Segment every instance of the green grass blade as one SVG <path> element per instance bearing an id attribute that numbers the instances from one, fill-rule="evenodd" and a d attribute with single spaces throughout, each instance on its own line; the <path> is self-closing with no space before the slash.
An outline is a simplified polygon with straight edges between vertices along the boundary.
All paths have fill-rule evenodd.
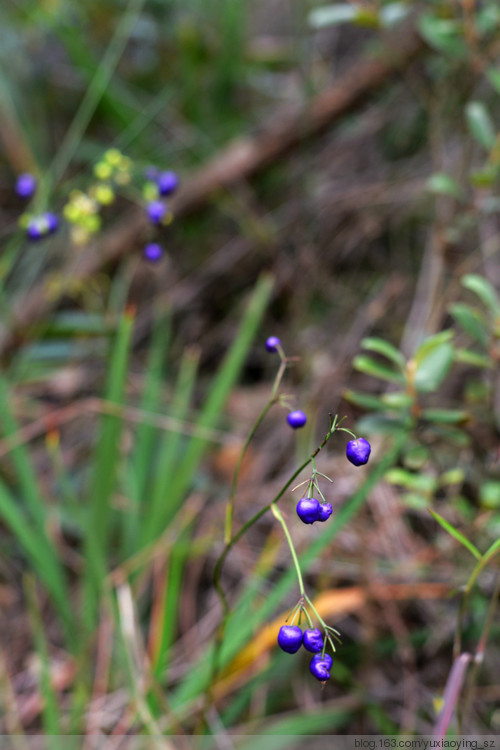
<path id="1" fill-rule="evenodd" d="M 497 539 L 480 558 L 469 579 L 466 586 L 466 592 L 470 592 L 479 574 L 500 550 L 500 539 Z"/>
<path id="2" fill-rule="evenodd" d="M 116 484 L 120 451 L 120 442 L 123 420 L 117 416 L 104 415 L 101 420 L 88 498 L 89 508 L 85 538 L 85 553 L 87 568 L 87 586 L 86 593 L 90 598 L 86 603 L 88 618 L 95 621 L 95 609 L 97 597 L 103 578 L 106 573 L 106 561 L 109 538 L 109 523 L 113 494 Z M 128 360 L 134 317 L 127 311 L 122 315 L 111 357 L 108 380 L 104 399 L 114 404 L 122 405 L 124 402 Z"/>
<path id="3" fill-rule="evenodd" d="M 70 645 L 74 645 L 72 641 L 73 621 L 67 584 L 63 570 L 54 547 L 48 539 L 44 530 L 34 529 L 24 516 L 16 500 L 10 493 L 2 482 L 0 482 L 0 516 L 12 532 L 23 549 L 32 566 L 52 596 L 66 631 Z"/>
<path id="4" fill-rule="evenodd" d="M 21 444 L 14 447 L 10 452 L 21 494 L 25 499 L 33 519 L 40 529 L 44 528 L 46 520 L 46 513 L 44 501 L 40 493 L 36 477 L 26 445 Z M 19 426 L 11 411 L 11 400 L 6 381 L 0 375 L 0 408 L 2 432 L 2 437 L 7 438 L 18 432 Z"/>
<path id="5" fill-rule="evenodd" d="M 205 428 L 213 428 L 217 424 L 229 394 L 237 379 L 268 302 L 272 288 L 272 278 L 266 275 L 261 277 L 255 288 L 236 337 L 216 376 L 202 410 L 197 421 L 197 426 Z M 192 481 L 198 463 L 206 447 L 208 440 L 201 438 L 192 438 L 178 467 L 173 481 L 170 487 L 169 513 L 172 515 L 176 511 Z"/>
<path id="6" fill-rule="evenodd" d="M 182 533 L 178 545 L 174 545 L 171 551 L 168 563 L 168 570 L 166 578 L 166 589 L 164 593 L 164 609 L 162 614 L 161 629 L 158 645 L 152 666 L 154 677 L 165 679 L 169 650 L 175 638 L 179 605 L 186 559 L 188 558 L 188 551 L 184 543 L 190 539 L 191 529 L 187 527 Z"/>
<path id="7" fill-rule="evenodd" d="M 466 548 L 476 559 L 480 560 L 482 556 L 480 552 L 473 543 L 469 541 L 466 537 L 451 524 L 439 514 L 431 509 L 428 508 L 429 512 L 439 525 Z"/>
<path id="8" fill-rule="evenodd" d="M 157 413 L 160 407 L 165 364 L 171 337 L 171 314 L 158 320 L 154 329 L 147 366 L 147 373 L 141 405 L 141 409 L 145 412 Z M 157 436 L 157 428 L 142 422 L 138 427 L 136 437 L 136 447 L 134 451 L 134 462 L 139 492 L 142 494 L 145 488 L 146 482 L 150 468 L 151 457 Z"/>
<path id="9" fill-rule="evenodd" d="M 52 684 L 50 665 L 50 657 L 45 633 L 37 597 L 34 579 L 31 577 L 26 579 L 24 586 L 28 605 L 28 612 L 36 650 L 40 663 L 40 690 L 42 698 L 42 715 L 45 734 L 49 736 L 56 736 L 61 734 L 61 728 L 59 719 L 60 715 L 56 693 Z"/>
<path id="10" fill-rule="evenodd" d="M 133 454 L 131 464 L 126 477 L 127 494 L 133 502 L 133 508 L 124 517 L 124 527 L 122 543 L 122 557 L 135 552 L 138 535 L 144 530 L 143 522 L 138 522 L 144 500 L 153 457 L 155 444 L 158 438 L 158 428 L 144 422 L 138 426 L 135 437 Z M 154 326 L 147 364 L 146 376 L 140 408 L 146 413 L 158 413 L 161 408 L 161 399 L 165 365 L 171 336 L 171 318 L 170 314 L 158 318 Z"/>
<path id="11" fill-rule="evenodd" d="M 146 516 L 143 520 L 141 545 L 147 544 L 164 531 L 170 513 L 167 499 L 170 495 L 170 486 L 176 471 L 175 464 L 178 460 L 182 437 L 179 432 L 165 432 L 161 441 L 150 493 L 150 501 Z M 172 416 L 182 421 L 186 419 L 195 382 L 199 359 L 199 352 L 193 349 L 186 351 L 182 360 L 172 400 L 174 408 Z"/>

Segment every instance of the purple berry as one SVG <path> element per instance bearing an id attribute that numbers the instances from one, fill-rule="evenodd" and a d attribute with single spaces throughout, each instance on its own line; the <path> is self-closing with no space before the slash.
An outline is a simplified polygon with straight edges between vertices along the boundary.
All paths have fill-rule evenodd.
<path id="1" fill-rule="evenodd" d="M 324 644 L 323 637 L 321 631 L 317 628 L 305 629 L 303 637 L 303 642 L 304 648 L 312 653 L 317 653 L 322 651 Z"/>
<path id="2" fill-rule="evenodd" d="M 174 192 L 177 188 L 179 184 L 179 179 L 176 173 L 171 171 L 163 172 L 156 177 L 156 181 L 158 189 L 160 195 L 165 196 L 170 194 Z"/>
<path id="3" fill-rule="evenodd" d="M 267 351 L 269 352 L 273 352 L 277 351 L 281 344 L 280 340 L 278 337 L 274 336 L 270 336 L 266 341 L 265 346 Z"/>
<path id="4" fill-rule="evenodd" d="M 298 651 L 302 643 L 303 635 L 301 628 L 297 626 L 282 626 L 279 631 L 277 640 L 279 645 L 282 650 L 288 653 L 294 653 Z"/>
<path id="5" fill-rule="evenodd" d="M 37 180 L 31 173 L 25 173 L 18 176 L 15 189 L 17 195 L 22 198 L 27 199 L 32 197 L 35 192 L 37 185 Z"/>
<path id="6" fill-rule="evenodd" d="M 152 201 L 146 206 L 147 213 L 149 218 L 152 223 L 159 224 L 162 220 L 166 212 L 166 206 L 160 201 Z"/>
<path id="7" fill-rule="evenodd" d="M 323 522 L 327 520 L 332 515 L 333 509 L 331 503 L 322 503 L 320 505 L 318 521 Z"/>
<path id="8" fill-rule="evenodd" d="M 296 511 L 300 519 L 306 524 L 311 524 L 318 520 L 320 511 L 320 502 L 315 498 L 304 497 L 299 500 L 296 507 Z"/>
<path id="9" fill-rule="evenodd" d="M 288 424 L 294 429 L 297 429 L 302 427 L 306 424 L 307 420 L 305 413 L 299 410 L 297 410 L 289 413 L 287 417 Z"/>
<path id="10" fill-rule="evenodd" d="M 26 231 L 27 236 L 29 240 L 33 241 L 37 241 L 42 239 L 45 234 L 45 228 L 41 226 L 40 218 L 30 220 L 27 226 Z"/>
<path id="11" fill-rule="evenodd" d="M 162 258 L 163 254 L 163 250 L 161 246 L 157 243 L 149 243 L 144 247 L 143 254 L 144 259 L 148 261 L 153 263 L 158 262 Z"/>
<path id="12" fill-rule="evenodd" d="M 43 216 L 43 220 L 45 221 L 48 234 L 54 234 L 58 230 L 59 226 L 59 218 L 54 213 L 50 212 L 46 212 Z"/>
<path id="13" fill-rule="evenodd" d="M 346 449 L 346 456 L 349 461 L 356 466 L 363 465 L 367 463 L 370 455 L 371 449 L 370 443 L 365 438 L 358 438 L 348 442 Z"/>
<path id="14" fill-rule="evenodd" d="M 330 671 L 333 662 L 332 657 L 327 654 L 322 655 L 318 653 L 313 656 L 313 657 L 310 663 L 310 671 L 313 676 L 320 681 L 323 682 L 331 678 Z"/>

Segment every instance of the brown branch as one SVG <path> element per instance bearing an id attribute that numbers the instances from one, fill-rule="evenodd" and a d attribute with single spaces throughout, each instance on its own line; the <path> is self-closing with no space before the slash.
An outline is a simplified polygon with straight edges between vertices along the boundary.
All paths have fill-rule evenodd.
<path id="1" fill-rule="evenodd" d="M 205 204 L 219 191 L 252 176 L 283 157 L 305 140 L 322 132 L 342 117 L 361 105 L 369 96 L 410 63 L 425 46 L 412 27 L 388 35 L 384 53 L 377 58 L 369 57 L 357 63 L 326 90 L 291 111 L 279 112 L 260 133 L 252 137 L 243 137 L 233 142 L 186 182 L 172 203 L 172 210 L 177 217 L 183 216 Z M 77 259 L 68 263 L 61 275 L 72 282 L 81 281 L 95 274 L 105 265 L 118 259 L 145 234 L 147 220 L 142 210 L 133 210 L 131 215 L 107 232 L 98 248 L 89 249 Z M 16 308 L 6 334 L 0 341 L 0 356 L 8 355 L 25 337 L 30 326 L 44 318 L 57 304 L 58 298 L 52 299 L 47 295 L 44 285 L 40 282 Z"/>

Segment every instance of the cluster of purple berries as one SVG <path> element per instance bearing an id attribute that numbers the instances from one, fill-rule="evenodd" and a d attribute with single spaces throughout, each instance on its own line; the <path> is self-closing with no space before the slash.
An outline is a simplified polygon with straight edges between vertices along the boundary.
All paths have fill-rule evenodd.
<path id="1" fill-rule="evenodd" d="M 298 502 L 296 508 L 297 514 L 304 524 L 312 524 L 317 521 L 324 522 L 331 516 L 333 511 L 331 503 L 325 502 L 321 502 L 317 499 L 313 497 L 303 497 Z"/>
<path id="2" fill-rule="evenodd" d="M 38 241 L 49 235 L 53 234 L 59 229 L 59 219 L 53 212 L 45 212 L 40 215 L 30 218 L 26 224 L 26 233 L 28 238 L 32 241 Z M 15 191 L 18 196 L 24 200 L 29 200 L 35 194 L 37 187 L 37 181 L 35 176 L 29 173 L 24 173 L 19 175 L 16 181 Z"/>
<path id="3" fill-rule="evenodd" d="M 324 640 L 320 630 L 317 628 L 311 628 L 307 629 L 303 632 L 299 626 L 289 626 L 285 625 L 280 628 L 277 641 L 281 649 L 287 653 L 296 653 L 302 645 L 309 652 L 314 654 L 309 667 L 311 674 L 320 681 L 323 682 L 331 678 L 330 671 L 333 662 L 332 657 L 328 654 L 324 653 Z"/>
<path id="4" fill-rule="evenodd" d="M 167 171 L 161 172 L 154 167 L 150 167 L 146 172 L 146 176 L 149 181 L 146 192 L 151 199 L 146 203 L 146 212 L 149 220 L 153 225 L 158 226 L 168 223 L 172 219 L 166 203 L 162 199 L 174 193 L 179 184 L 179 179 L 177 174 L 172 171 Z M 163 248 L 158 242 L 150 242 L 145 245 L 143 253 L 143 257 L 148 261 L 154 263 L 160 260 L 163 255 Z"/>

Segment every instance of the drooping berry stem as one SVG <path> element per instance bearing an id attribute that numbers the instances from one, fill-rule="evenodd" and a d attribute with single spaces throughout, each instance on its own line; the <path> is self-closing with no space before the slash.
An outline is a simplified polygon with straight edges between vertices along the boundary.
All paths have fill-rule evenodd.
<path id="1" fill-rule="evenodd" d="M 239 454 L 233 475 L 229 496 L 226 507 L 225 524 L 224 543 L 227 545 L 231 540 L 234 511 L 235 497 L 241 468 L 246 451 L 258 428 L 271 408 L 278 400 L 278 392 L 288 363 L 280 346 L 277 350 L 280 356 L 280 365 L 274 381 L 269 399 L 255 421 L 246 438 L 243 447 Z"/>
<path id="2" fill-rule="evenodd" d="M 271 511 L 282 527 L 286 537 L 290 550 L 294 564 L 296 570 L 301 597 L 305 599 L 305 591 L 300 567 L 294 545 L 282 513 L 274 501 L 271 505 Z"/>

